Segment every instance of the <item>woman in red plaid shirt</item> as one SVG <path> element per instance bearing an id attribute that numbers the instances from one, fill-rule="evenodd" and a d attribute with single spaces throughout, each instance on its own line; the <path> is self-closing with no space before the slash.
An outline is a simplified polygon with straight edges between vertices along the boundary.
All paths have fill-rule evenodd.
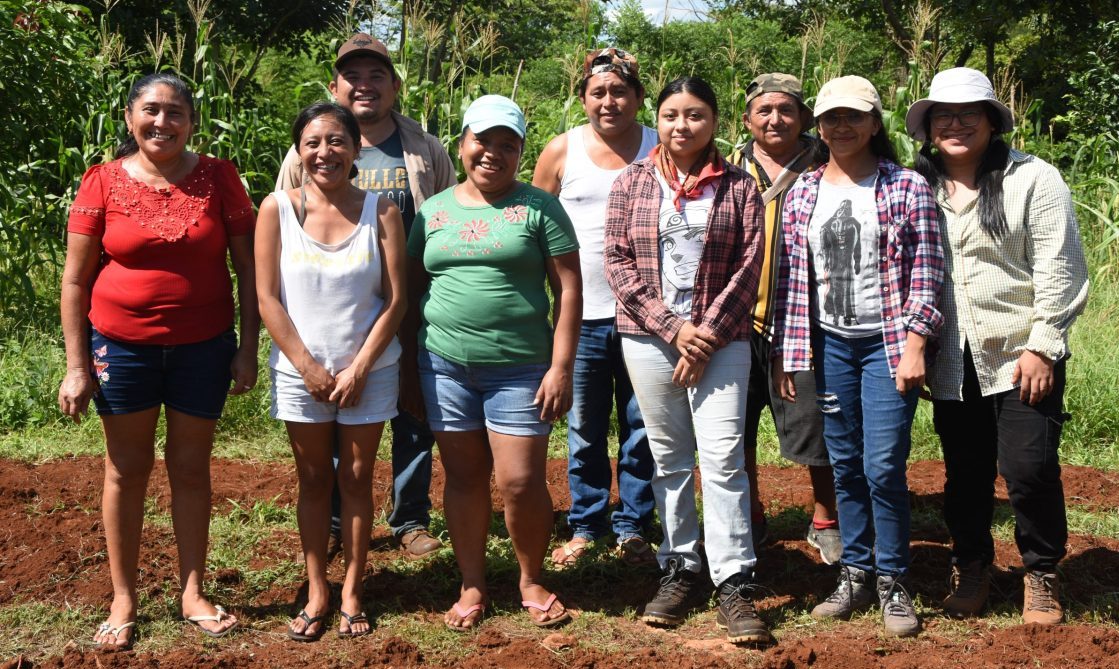
<path id="1" fill-rule="evenodd" d="M 652 486 L 665 537 L 657 557 L 664 574 L 657 594 L 646 604 L 642 619 L 651 624 L 678 625 L 692 608 L 710 595 L 701 576 L 700 531 L 694 493 L 694 469 L 698 450 L 705 506 L 704 535 L 711 580 L 718 585 L 718 620 L 733 642 L 768 643 L 772 638 L 753 605 L 755 558 L 750 521 L 749 481 L 745 471 L 743 438 L 750 359 L 751 318 L 760 270 L 764 207 L 752 177 L 724 160 L 713 144 L 718 112 L 715 94 L 705 81 L 689 77 L 673 80 L 658 96 L 657 129 L 660 143 L 647 158 L 632 164 L 615 182 L 608 201 L 605 248 L 605 273 L 617 300 L 616 326 L 622 337 L 622 351 L 645 423 L 655 468 Z"/>
<path id="2" fill-rule="evenodd" d="M 776 303 L 773 383 L 787 401 L 797 399 L 791 372 L 815 368 L 818 404 L 823 412 L 825 441 L 833 467 L 843 551 L 838 586 L 812 613 L 814 617 L 847 619 L 856 610 L 880 603 L 887 633 L 898 636 L 916 635 L 920 625 L 904 582 L 909 566 L 910 517 L 906 470 L 912 420 L 925 374 L 925 342 L 943 320 L 936 307 L 945 268 L 932 193 L 923 177 L 899 166 L 882 122 L 882 104 L 872 84 L 862 77 L 846 76 L 825 83 L 817 96 L 814 112 L 821 138 L 831 154 L 822 168 L 801 176 L 788 195 L 783 214 L 784 241 Z"/>

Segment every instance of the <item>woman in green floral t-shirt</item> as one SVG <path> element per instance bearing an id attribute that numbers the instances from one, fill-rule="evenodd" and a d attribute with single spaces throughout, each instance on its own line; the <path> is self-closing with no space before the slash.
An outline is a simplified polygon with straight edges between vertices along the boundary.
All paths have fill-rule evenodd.
<path id="1" fill-rule="evenodd" d="M 561 602 L 539 580 L 552 529 L 552 506 L 545 479 L 547 441 L 552 422 L 566 414 L 572 404 L 572 377 L 581 313 L 581 282 L 576 237 L 570 221 L 556 197 L 516 180 L 526 132 L 523 113 L 511 99 L 489 94 L 474 101 L 465 114 L 459 150 L 467 181 L 428 199 L 417 214 L 408 243 L 412 305 L 402 338 L 404 346 L 402 401 L 404 410 L 426 416 L 436 437 L 447 476 L 444 497 L 448 529 L 463 578 L 460 596 L 444 617 L 449 628 L 462 631 L 478 624 L 486 606 L 485 549 L 491 513 L 490 478 L 493 473 L 505 504 L 505 518 L 521 570 L 520 584 L 522 604 L 536 626 L 555 626 L 571 618 Z M 545 279 L 555 298 L 551 324 Z"/>

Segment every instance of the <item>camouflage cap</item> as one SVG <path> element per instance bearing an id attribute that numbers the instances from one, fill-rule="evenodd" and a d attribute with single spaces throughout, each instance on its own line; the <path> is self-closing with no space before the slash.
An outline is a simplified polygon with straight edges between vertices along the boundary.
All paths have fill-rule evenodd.
<path id="1" fill-rule="evenodd" d="M 746 87 L 746 96 L 745 100 L 747 107 L 753 99 L 767 93 L 784 93 L 793 97 L 804 109 L 808 109 L 803 99 L 801 82 L 794 76 L 782 73 L 766 73 L 758 76 Z"/>
<path id="2" fill-rule="evenodd" d="M 585 57 L 584 68 L 584 79 L 598 73 L 615 72 L 623 76 L 627 76 L 634 79 L 638 78 L 639 65 L 635 57 L 631 54 L 621 49 L 612 47 L 589 51 Z"/>

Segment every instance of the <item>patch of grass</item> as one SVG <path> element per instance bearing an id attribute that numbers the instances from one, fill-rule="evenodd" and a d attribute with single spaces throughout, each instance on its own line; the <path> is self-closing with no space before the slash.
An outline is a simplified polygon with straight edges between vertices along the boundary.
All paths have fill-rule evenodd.
<path id="1" fill-rule="evenodd" d="M 0 629 L 6 630 L 0 637 L 0 658 L 13 658 L 21 654 L 38 656 L 43 655 L 47 656 L 60 655 L 68 640 L 91 638 L 104 612 L 89 606 L 60 608 L 39 602 L 26 602 L 0 607 Z"/>

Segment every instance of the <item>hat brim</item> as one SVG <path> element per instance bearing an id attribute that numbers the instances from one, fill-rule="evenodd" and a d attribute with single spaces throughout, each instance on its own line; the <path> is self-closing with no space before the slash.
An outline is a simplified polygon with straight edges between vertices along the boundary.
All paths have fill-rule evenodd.
<path id="1" fill-rule="evenodd" d="M 917 101 L 911 105 L 906 115 L 905 121 L 908 134 L 918 141 L 924 142 L 930 140 L 925 130 L 925 120 L 928 112 L 934 104 L 964 104 L 978 102 L 985 103 L 995 108 L 999 115 L 1002 127 L 997 132 L 1004 133 L 1013 130 L 1015 124 L 1013 114 L 1007 106 L 996 100 L 988 98 L 945 100 L 926 98 Z"/>
<path id="2" fill-rule="evenodd" d="M 863 112 L 870 112 L 876 109 L 881 113 L 881 108 L 871 102 L 864 99 L 852 96 L 829 96 L 826 100 L 817 102 L 813 110 L 814 117 L 818 118 L 823 114 L 834 109 L 843 108 L 848 108 Z"/>
<path id="3" fill-rule="evenodd" d="M 507 128 L 512 131 L 523 140 L 525 137 L 525 131 L 514 125 L 501 121 L 477 121 L 472 123 L 467 124 L 464 129 L 468 128 L 476 135 L 480 134 L 494 128 L 501 127 Z"/>

